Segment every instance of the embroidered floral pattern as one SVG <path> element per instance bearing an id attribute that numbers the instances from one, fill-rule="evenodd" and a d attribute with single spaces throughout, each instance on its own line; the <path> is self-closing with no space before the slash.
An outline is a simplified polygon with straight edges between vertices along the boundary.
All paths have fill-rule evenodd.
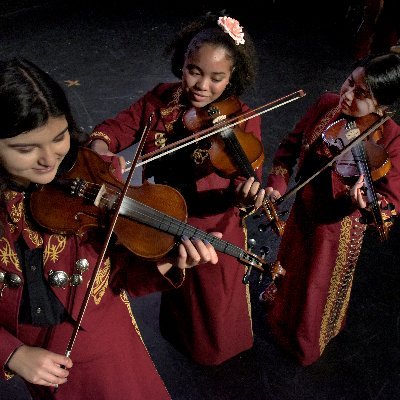
<path id="1" fill-rule="evenodd" d="M 111 142 L 111 140 L 107 135 L 102 132 L 98 131 L 94 131 L 90 136 L 89 143 L 93 142 L 95 140 L 99 139 L 105 141 L 109 146 Z"/>
<path id="2" fill-rule="evenodd" d="M 7 266 L 10 262 L 18 271 L 22 272 L 19 262 L 17 254 L 13 251 L 11 246 L 9 242 L 6 238 L 2 237 L 1 239 L 0 237 L 0 257 L 1 263 Z"/>
<path id="3" fill-rule="evenodd" d="M 129 315 L 131 316 L 132 324 L 136 332 L 139 336 L 144 345 L 144 342 L 142 336 L 137 323 L 133 314 L 128 296 L 125 290 L 121 290 L 120 294 L 120 298 L 121 298 L 123 302 L 126 306 L 128 310 Z"/>
<path id="4" fill-rule="evenodd" d="M 209 158 L 209 153 L 208 151 L 203 149 L 197 148 L 192 154 L 192 158 L 197 166 L 198 165 L 199 165 Z"/>
<path id="5" fill-rule="evenodd" d="M 229 17 L 223 16 L 225 17 L 219 17 L 218 22 L 217 22 L 220 27 L 235 41 L 236 45 L 243 44 L 245 43 L 244 36 L 244 32 L 243 34 L 242 28 L 237 20 L 230 17 Z"/>
<path id="6" fill-rule="evenodd" d="M 110 273 L 110 260 L 108 257 L 104 262 L 103 266 L 100 268 L 97 274 L 95 282 L 93 287 L 92 294 L 95 303 L 97 306 L 100 302 L 108 286 L 108 282 Z"/>
<path id="7" fill-rule="evenodd" d="M 288 171 L 287 169 L 282 167 L 283 166 L 274 166 L 271 171 L 271 174 L 284 176 L 288 175 Z"/>
<path id="8" fill-rule="evenodd" d="M 20 221 L 22 216 L 24 212 L 24 206 L 23 202 L 20 202 L 20 203 L 13 205 L 11 210 L 10 215 L 12 222 L 16 224 Z"/>
<path id="9" fill-rule="evenodd" d="M 66 238 L 65 236 L 57 235 L 51 235 L 46 246 L 44 250 L 44 263 L 46 264 L 49 260 L 52 262 L 56 262 L 59 258 L 60 253 L 65 249 L 66 243 Z"/>
<path id="10" fill-rule="evenodd" d="M 25 230 L 28 234 L 28 236 L 31 241 L 36 247 L 40 247 L 43 243 L 43 239 L 38 232 L 35 231 L 29 228 L 25 228 Z"/>

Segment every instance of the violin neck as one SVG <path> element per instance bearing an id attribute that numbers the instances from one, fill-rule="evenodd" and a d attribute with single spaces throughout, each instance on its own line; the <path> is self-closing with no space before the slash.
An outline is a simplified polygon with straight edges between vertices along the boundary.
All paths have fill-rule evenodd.
<path id="1" fill-rule="evenodd" d="M 128 197 L 124 197 L 120 211 L 120 215 L 127 217 L 161 231 L 177 237 L 187 236 L 189 238 L 197 238 L 201 240 L 205 240 L 212 244 L 217 251 L 234 257 L 244 264 L 264 270 L 262 266 L 264 262 L 258 257 L 249 253 L 237 246 L 212 235 L 155 209 Z"/>
<path id="2" fill-rule="evenodd" d="M 357 167 L 359 171 L 364 177 L 364 183 L 366 188 L 366 192 L 368 207 L 371 212 L 381 240 L 383 241 L 387 239 L 387 235 L 383 218 L 378 201 L 378 197 L 374 188 L 373 181 L 366 153 L 362 141 L 360 144 L 356 145 L 351 149 L 353 157 L 356 163 Z"/>
<path id="3" fill-rule="evenodd" d="M 256 181 L 259 181 L 258 177 L 255 171 L 242 147 L 236 137 L 234 132 L 231 128 L 227 128 L 220 133 L 220 137 L 221 137 L 224 143 L 231 160 L 236 166 L 242 174 L 246 178 L 254 177 Z"/>

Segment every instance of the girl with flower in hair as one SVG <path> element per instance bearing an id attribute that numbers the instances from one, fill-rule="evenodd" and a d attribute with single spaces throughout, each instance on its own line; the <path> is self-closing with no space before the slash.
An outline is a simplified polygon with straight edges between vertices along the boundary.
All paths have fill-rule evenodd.
<path id="1" fill-rule="evenodd" d="M 237 20 L 227 16 L 208 15 L 190 24 L 178 33 L 167 50 L 172 56 L 171 70 L 180 81 L 171 83 L 160 83 L 147 93 L 113 118 L 108 119 L 95 127 L 90 139 L 92 148 L 100 154 L 111 155 L 119 152 L 139 141 L 141 134 L 151 114 L 152 118 L 143 153 L 150 153 L 192 134 L 182 123 L 182 115 L 191 108 L 201 109 L 231 96 L 238 96 L 255 83 L 256 65 L 256 54 L 250 37 Z M 196 362 L 205 365 L 217 365 L 253 346 L 253 336 L 248 286 L 241 283 L 247 268 L 231 257 L 220 253 L 218 265 L 205 264 L 186 272 L 185 284 L 181 288 L 164 293 L 161 298 L 160 321 L 161 333 L 177 348 Z M 179 190 L 184 197 L 188 207 L 188 223 L 203 230 L 222 232 L 224 239 L 241 247 L 245 247 L 245 232 L 241 220 L 241 207 L 259 205 L 264 192 L 259 188 L 260 170 L 256 171 L 259 179 L 231 178 L 221 177 L 212 166 L 204 142 L 200 141 L 144 165 L 143 180 L 153 177 L 156 183 L 169 185 Z M 250 135 L 254 135 L 261 141 L 260 117 L 256 117 L 247 121 L 243 129 Z M 240 112 L 250 110 L 247 105 L 239 101 Z M 123 169 L 125 161 L 121 159 Z"/>

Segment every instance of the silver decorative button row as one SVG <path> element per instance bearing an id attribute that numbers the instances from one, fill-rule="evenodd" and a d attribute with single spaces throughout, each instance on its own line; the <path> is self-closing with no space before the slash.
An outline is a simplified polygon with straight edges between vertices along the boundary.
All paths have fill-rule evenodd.
<path id="1" fill-rule="evenodd" d="M 78 286 L 83 282 L 82 274 L 89 269 L 89 262 L 85 259 L 79 259 L 75 264 L 75 273 L 69 275 L 64 271 L 61 270 L 57 271 L 49 270 L 48 280 L 49 284 L 53 287 L 64 288 L 69 285 L 72 286 Z"/>

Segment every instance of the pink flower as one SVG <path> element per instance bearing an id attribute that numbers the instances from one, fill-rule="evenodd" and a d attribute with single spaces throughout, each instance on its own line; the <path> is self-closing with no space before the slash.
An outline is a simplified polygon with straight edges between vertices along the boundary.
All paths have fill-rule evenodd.
<path id="1" fill-rule="evenodd" d="M 219 17 L 218 21 L 218 25 L 222 27 L 224 31 L 230 35 L 234 41 L 235 41 L 236 45 L 243 44 L 245 43 L 244 37 L 244 33 L 242 32 L 242 28 L 237 20 L 230 17 L 229 17 L 223 16 L 225 17 Z"/>

